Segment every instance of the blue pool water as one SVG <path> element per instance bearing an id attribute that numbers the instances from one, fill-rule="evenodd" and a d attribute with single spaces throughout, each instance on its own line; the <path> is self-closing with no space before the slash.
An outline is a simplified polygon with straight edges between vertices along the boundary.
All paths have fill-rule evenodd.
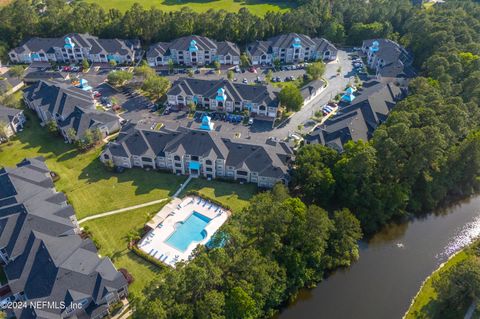
<path id="1" fill-rule="evenodd" d="M 205 238 L 206 234 L 204 230 L 205 226 L 209 223 L 211 219 L 197 212 L 193 212 L 185 221 L 180 223 L 180 224 L 169 238 L 165 242 L 180 251 L 184 252 L 192 242 L 199 242 Z"/>

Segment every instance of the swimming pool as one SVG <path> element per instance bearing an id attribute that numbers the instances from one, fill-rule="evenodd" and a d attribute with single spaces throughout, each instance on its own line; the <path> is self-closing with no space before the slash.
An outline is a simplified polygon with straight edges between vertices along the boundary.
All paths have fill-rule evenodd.
<path id="1" fill-rule="evenodd" d="M 204 229 L 207 224 L 211 221 L 211 219 L 199 213 L 194 211 L 184 222 L 180 222 L 178 226 L 169 238 L 164 242 L 182 252 L 186 251 L 189 245 L 193 242 L 200 242 L 206 237 L 206 233 Z"/>

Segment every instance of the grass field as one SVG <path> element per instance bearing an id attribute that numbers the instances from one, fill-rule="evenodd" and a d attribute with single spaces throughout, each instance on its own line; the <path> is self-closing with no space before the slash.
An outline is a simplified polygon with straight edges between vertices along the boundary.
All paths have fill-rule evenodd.
<path id="1" fill-rule="evenodd" d="M 171 196 L 186 177 L 165 173 L 155 172 L 149 172 L 139 169 L 131 169 L 119 174 L 108 172 L 98 158 L 101 149 L 92 150 L 85 153 L 79 153 L 72 146 L 63 142 L 62 138 L 54 136 L 41 127 L 35 114 L 30 111 L 25 111 L 28 118 L 25 130 L 8 143 L 0 145 L 0 164 L 4 166 L 13 166 L 25 157 L 32 157 L 41 156 L 45 157 L 48 167 L 59 175 L 61 179 L 56 182 L 56 189 L 65 193 L 75 209 L 78 219 L 103 212 L 135 205 Z"/>
<path id="2" fill-rule="evenodd" d="M 465 250 L 460 252 L 453 257 L 441 268 L 436 271 L 428 278 L 415 299 L 406 316 L 405 319 L 424 319 L 447 318 L 455 318 L 458 314 L 447 314 L 444 312 L 440 313 L 439 305 L 437 299 L 437 294 L 432 285 L 433 281 L 444 273 L 453 266 L 468 258 L 468 255 Z M 463 318 L 464 311 L 460 316 Z"/>
<path id="3" fill-rule="evenodd" d="M 160 210 L 164 204 L 159 204 L 151 206 L 86 222 L 82 227 L 88 227 L 95 239 L 101 246 L 99 251 L 102 256 L 109 256 L 112 260 L 117 268 L 125 268 L 133 275 L 134 281 L 129 288 L 130 292 L 139 293 L 150 282 L 154 279 L 156 275 L 160 270 L 159 268 L 150 264 L 129 250 L 127 246 L 128 245 L 127 234 L 132 230 L 140 230 L 148 219 L 148 218 Z"/>
<path id="4" fill-rule="evenodd" d="M 158 0 L 154 1 L 150 0 L 107 0 L 103 1 L 91 0 L 84 0 L 87 2 L 94 2 L 99 4 L 106 9 L 116 8 L 122 11 L 126 11 L 136 2 L 140 4 L 145 8 L 155 7 L 167 12 L 173 11 L 177 11 L 185 7 L 189 8 L 196 12 L 205 12 L 211 9 L 224 10 L 231 12 L 236 12 L 243 7 L 248 9 L 252 13 L 259 16 L 263 16 L 269 11 L 279 11 L 283 12 L 291 9 L 293 4 L 289 2 L 275 2 L 256 0 L 252 0 L 247 2 L 243 1 L 238 2 L 233 0 L 214 0 L 210 1 L 206 0 L 193 0 L 189 1 L 173 0 Z"/>
<path id="5" fill-rule="evenodd" d="M 238 212 L 248 205 L 250 199 L 257 191 L 257 186 L 253 184 L 247 184 L 241 185 L 237 183 L 232 183 L 214 180 L 210 181 L 203 179 L 193 179 L 179 196 L 183 196 L 187 191 L 196 190 L 201 194 L 217 200 L 221 203 L 230 207 L 233 212 Z"/>

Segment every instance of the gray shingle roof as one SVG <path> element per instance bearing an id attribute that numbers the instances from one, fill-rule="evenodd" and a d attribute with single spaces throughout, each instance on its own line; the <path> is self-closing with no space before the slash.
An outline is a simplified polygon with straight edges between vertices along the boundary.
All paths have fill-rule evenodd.
<path id="1" fill-rule="evenodd" d="M 95 36 L 88 34 L 71 33 L 59 38 L 41 38 L 35 37 L 27 40 L 14 49 L 17 54 L 44 51 L 48 53 L 53 53 L 55 52 L 54 48 L 63 48 L 65 43 L 65 38 L 70 37 L 73 43 L 78 47 L 90 48 L 90 53 L 95 54 L 103 53 L 104 54 L 120 54 L 122 55 L 133 54 L 135 50 L 140 49 L 140 42 L 136 40 L 108 39 L 101 39 Z"/>
<path id="2" fill-rule="evenodd" d="M 105 294 L 119 289 L 127 285 L 126 280 L 115 268 L 108 258 L 99 258 L 96 248 L 90 240 L 84 240 L 76 234 L 76 226 L 71 220 L 74 215 L 73 208 L 66 203 L 66 197 L 56 192 L 48 168 L 40 157 L 23 161 L 14 168 L 8 168 L 0 170 L 0 231 L 0 247 L 4 248 L 10 258 L 15 258 L 3 267 L 12 293 L 24 292 L 30 301 L 70 302 L 92 297 L 94 303 L 89 306 L 92 310 L 105 306 Z M 16 318 L 60 318 L 60 309 L 35 310 L 28 308 L 14 310 Z"/>
<path id="3" fill-rule="evenodd" d="M 13 119 L 14 117 L 23 112 L 22 110 L 18 109 L 10 108 L 0 105 L 0 122 L 10 123 Z"/>
<path id="4" fill-rule="evenodd" d="M 403 89 L 391 83 L 381 83 L 377 81 L 364 82 L 364 88 L 356 94 L 358 95 L 350 105 L 341 105 L 337 114 L 323 123 L 323 124 L 304 138 L 311 143 L 319 143 L 333 147 L 339 150 L 343 150 L 343 144 L 350 140 L 369 140 L 372 136 L 376 128 L 387 119 L 389 113 L 398 101 L 404 97 L 405 93 Z"/>
<path id="5" fill-rule="evenodd" d="M 265 41 L 257 41 L 250 43 L 247 47 L 248 52 L 253 56 L 257 56 L 261 55 L 265 53 L 272 53 L 274 48 L 286 49 L 291 47 L 297 37 L 300 40 L 302 47 L 310 47 L 313 51 L 317 51 L 336 50 L 336 47 L 332 43 L 327 40 L 323 38 L 311 38 L 307 35 L 295 33 L 289 33 L 270 38 Z"/>
<path id="6" fill-rule="evenodd" d="M 138 129 L 131 126 L 123 128 L 117 140 L 108 144 L 104 152 L 109 152 L 115 156 L 126 157 L 131 155 L 142 156 L 165 156 L 165 152 L 182 155 L 187 154 L 195 156 L 206 157 L 212 160 L 221 159 L 226 160 L 226 165 L 238 168 L 247 168 L 252 171 L 257 172 L 262 176 L 281 178 L 287 174 L 290 159 L 293 155 L 292 151 L 284 142 L 260 143 L 255 143 L 245 140 L 231 140 L 220 137 L 217 133 L 198 130 L 185 129 L 181 131 L 173 131 L 165 130 L 157 131 Z"/>
<path id="7" fill-rule="evenodd" d="M 174 82 L 171 89 L 167 93 L 167 95 L 200 95 L 206 98 L 214 99 L 217 95 L 218 89 L 223 88 L 227 97 L 227 100 L 244 101 L 250 101 L 253 103 L 263 104 L 272 107 L 278 107 L 277 90 L 269 86 L 263 85 L 251 85 L 238 83 L 234 83 L 224 79 L 216 80 L 203 80 L 191 78 L 181 78 Z"/>
<path id="8" fill-rule="evenodd" d="M 157 57 L 159 55 L 169 56 L 171 51 L 172 50 L 183 51 L 187 51 L 189 48 L 192 40 L 196 41 L 196 44 L 199 50 L 203 50 L 207 51 L 216 50 L 218 55 L 224 55 L 228 54 L 240 56 L 240 51 L 237 45 L 231 42 L 225 41 L 219 42 L 203 36 L 191 35 L 192 36 L 187 36 L 176 39 L 170 42 L 160 42 L 153 45 L 148 49 L 147 54 L 147 58 Z"/>
<path id="9" fill-rule="evenodd" d="M 42 80 L 24 90 L 24 97 L 32 105 L 48 114 L 52 117 L 56 115 L 63 117 L 63 120 L 58 121 L 59 127 L 66 129 L 71 127 L 75 129 L 78 137 L 82 137 L 87 129 L 94 129 L 100 126 L 105 126 L 112 130 L 119 122 L 118 116 L 110 113 L 96 110 L 91 92 L 85 91 L 63 82 L 49 81 Z"/>

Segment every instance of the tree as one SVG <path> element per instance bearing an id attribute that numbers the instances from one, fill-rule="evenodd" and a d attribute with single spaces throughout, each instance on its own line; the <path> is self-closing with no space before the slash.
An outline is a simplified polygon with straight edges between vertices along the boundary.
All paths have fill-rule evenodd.
<path id="1" fill-rule="evenodd" d="M 169 59 L 168 62 L 168 68 L 170 75 L 173 72 L 174 68 L 174 63 L 172 59 Z"/>
<path id="2" fill-rule="evenodd" d="M 98 128 L 97 128 L 93 130 L 93 141 L 94 143 L 98 143 L 98 142 L 102 141 L 104 136 L 102 131 Z"/>
<path id="3" fill-rule="evenodd" d="M 66 134 L 69 141 L 71 142 L 76 140 L 76 137 L 77 133 L 74 128 L 70 127 L 71 128 L 67 129 Z"/>
<path id="4" fill-rule="evenodd" d="M 221 67 L 221 65 L 219 61 L 217 60 L 216 59 L 213 63 L 214 67 L 217 71 L 220 71 Z"/>
<path id="5" fill-rule="evenodd" d="M 145 80 L 142 86 L 142 89 L 153 97 L 157 99 L 161 98 L 166 92 L 170 89 L 171 85 L 170 81 L 167 78 L 156 75 L 151 77 L 150 77 Z"/>
<path id="6" fill-rule="evenodd" d="M 55 120 L 51 119 L 52 120 L 47 121 L 46 126 L 47 126 L 47 130 L 51 133 L 58 133 L 58 126 Z"/>
<path id="7" fill-rule="evenodd" d="M 117 65 L 117 61 L 113 59 L 110 59 L 108 62 L 111 67 L 115 67 Z"/>
<path id="8" fill-rule="evenodd" d="M 120 70 L 116 70 L 110 72 L 107 77 L 107 80 L 111 85 L 116 86 L 120 86 L 124 84 L 133 78 L 133 74 L 129 72 Z"/>
<path id="9" fill-rule="evenodd" d="M 0 141 L 4 140 L 8 140 L 8 136 L 7 132 L 8 128 L 8 123 L 2 120 L 0 120 Z"/>
<path id="10" fill-rule="evenodd" d="M 357 241 L 362 238 L 362 233 L 360 223 L 348 209 L 344 209 L 334 212 L 333 222 L 334 228 L 328 242 L 326 264 L 328 269 L 334 269 L 341 266 L 345 267 L 350 266 L 351 262 L 359 258 L 359 254 Z"/>
<path id="11" fill-rule="evenodd" d="M 433 286 L 443 309 L 450 309 L 448 308 L 458 309 L 466 306 L 472 302 L 478 303 L 480 300 L 480 265 L 478 259 L 474 258 L 468 258 L 444 272 L 433 281 Z"/>
<path id="12" fill-rule="evenodd" d="M 94 142 L 94 136 L 93 132 L 89 129 L 85 130 L 85 131 L 82 139 L 86 147 L 90 147 Z"/>
<path id="13" fill-rule="evenodd" d="M 248 68 L 250 65 L 250 61 L 247 54 L 246 53 L 242 53 L 240 57 L 240 63 L 243 69 L 244 68 Z"/>
<path id="14" fill-rule="evenodd" d="M 328 204 L 335 192 L 335 179 L 333 175 L 332 168 L 339 158 L 339 154 L 334 150 L 320 144 L 313 144 L 302 147 L 299 151 L 296 157 L 296 166 L 293 172 L 292 181 L 293 187 L 299 191 L 307 202 L 317 204 L 322 206 Z"/>
<path id="15" fill-rule="evenodd" d="M 25 68 L 23 66 L 19 65 L 15 65 L 11 67 L 10 66 L 9 72 L 11 75 L 11 76 L 19 78 L 23 77 L 25 70 Z"/>
<path id="16" fill-rule="evenodd" d="M 151 77 L 156 75 L 156 71 L 146 63 L 142 63 L 142 64 L 134 69 L 134 74 L 143 78 L 144 79 Z"/>
<path id="17" fill-rule="evenodd" d="M 240 287 L 235 287 L 228 292 L 226 299 L 225 311 L 228 318 L 233 319 L 252 319 L 257 317 L 255 303 L 254 299 L 250 296 Z"/>
<path id="18" fill-rule="evenodd" d="M 296 86 L 292 85 L 285 85 L 280 92 L 279 95 L 280 104 L 285 107 L 288 111 L 299 111 L 303 105 L 304 101 L 300 91 Z"/>
<path id="19" fill-rule="evenodd" d="M 270 82 L 272 80 L 273 76 L 273 72 L 270 68 L 267 73 L 265 79 L 266 77 L 266 80 Z"/>
<path id="20" fill-rule="evenodd" d="M 191 113 L 195 112 L 196 108 L 196 106 L 194 102 L 189 102 L 187 105 L 190 113 Z"/>
<path id="21" fill-rule="evenodd" d="M 306 69 L 306 73 L 314 80 L 316 80 L 322 77 L 324 73 L 326 68 L 324 63 L 322 61 L 318 61 L 318 62 L 309 63 Z"/>
<path id="22" fill-rule="evenodd" d="M 279 69 L 281 65 L 281 61 L 277 58 L 276 57 L 273 61 L 274 68 L 277 70 Z"/>
<path id="23" fill-rule="evenodd" d="M 232 81 L 234 78 L 234 72 L 231 70 L 230 69 L 227 73 L 227 76 L 228 80 Z"/>
<path id="24" fill-rule="evenodd" d="M 85 72 L 90 68 L 90 64 L 88 60 L 87 59 L 83 59 L 82 62 L 82 67 L 84 72 Z"/>

